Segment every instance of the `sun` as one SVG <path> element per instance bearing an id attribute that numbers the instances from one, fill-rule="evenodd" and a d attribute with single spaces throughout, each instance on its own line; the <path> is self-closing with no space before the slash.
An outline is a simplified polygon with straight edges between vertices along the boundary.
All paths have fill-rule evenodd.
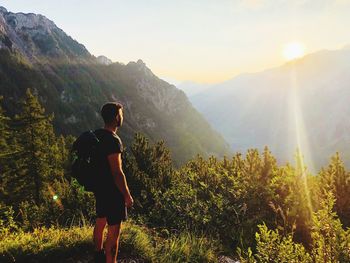
<path id="1" fill-rule="evenodd" d="M 305 52 L 305 48 L 303 44 L 299 42 L 291 42 L 287 44 L 286 44 L 283 49 L 283 57 L 288 61 L 296 59 L 304 56 Z"/>

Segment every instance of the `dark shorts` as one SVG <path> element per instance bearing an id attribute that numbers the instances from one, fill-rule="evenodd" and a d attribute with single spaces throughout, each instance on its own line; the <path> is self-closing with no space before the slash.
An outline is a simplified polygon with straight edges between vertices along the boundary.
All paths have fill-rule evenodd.
<path id="1" fill-rule="evenodd" d="M 118 191 L 98 191 L 94 193 L 96 202 L 96 214 L 98 218 L 106 218 L 108 225 L 114 225 L 119 224 L 127 219 L 127 208 L 126 208 L 123 195 Z"/>

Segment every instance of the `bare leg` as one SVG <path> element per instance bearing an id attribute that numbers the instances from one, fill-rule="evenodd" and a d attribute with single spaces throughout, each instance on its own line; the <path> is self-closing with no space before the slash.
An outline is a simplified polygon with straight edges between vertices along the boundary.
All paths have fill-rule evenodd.
<path id="1" fill-rule="evenodd" d="M 116 263 L 117 256 L 118 252 L 119 240 L 120 233 L 121 223 L 120 224 L 112 225 L 108 226 L 108 230 L 106 242 L 105 246 L 106 254 L 106 263 Z"/>
<path id="2" fill-rule="evenodd" d="M 93 234 L 93 239 L 94 243 L 95 251 L 101 251 L 103 247 L 103 232 L 106 225 L 106 218 L 97 218 L 96 220 L 94 229 Z"/>

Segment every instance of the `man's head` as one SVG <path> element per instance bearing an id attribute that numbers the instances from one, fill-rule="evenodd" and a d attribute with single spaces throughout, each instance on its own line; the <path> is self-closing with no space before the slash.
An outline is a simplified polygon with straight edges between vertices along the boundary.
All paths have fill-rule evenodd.
<path id="1" fill-rule="evenodd" d="M 123 107 L 120 103 L 110 102 L 103 105 L 101 111 L 101 115 L 104 121 L 105 125 L 113 126 L 118 127 L 122 126 L 123 120 Z"/>

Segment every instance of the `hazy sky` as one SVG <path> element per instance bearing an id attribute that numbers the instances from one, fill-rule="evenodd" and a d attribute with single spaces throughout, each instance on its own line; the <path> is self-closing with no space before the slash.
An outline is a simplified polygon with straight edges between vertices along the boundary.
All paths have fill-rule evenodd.
<path id="1" fill-rule="evenodd" d="M 197 82 L 220 82 L 231 78 L 240 73 L 258 71 L 284 63 L 282 52 L 283 46 L 292 41 L 300 41 L 305 45 L 307 54 L 322 49 L 337 49 L 350 43 L 350 0 L 180 0 L 24 0 L 0 0 L 0 5 L 13 12 L 29 12 L 42 14 L 52 20 L 68 34 L 81 43 L 94 55 L 104 55 L 113 60 L 125 63 L 142 59 L 155 74 L 161 77 L 180 81 L 189 80 Z"/>

